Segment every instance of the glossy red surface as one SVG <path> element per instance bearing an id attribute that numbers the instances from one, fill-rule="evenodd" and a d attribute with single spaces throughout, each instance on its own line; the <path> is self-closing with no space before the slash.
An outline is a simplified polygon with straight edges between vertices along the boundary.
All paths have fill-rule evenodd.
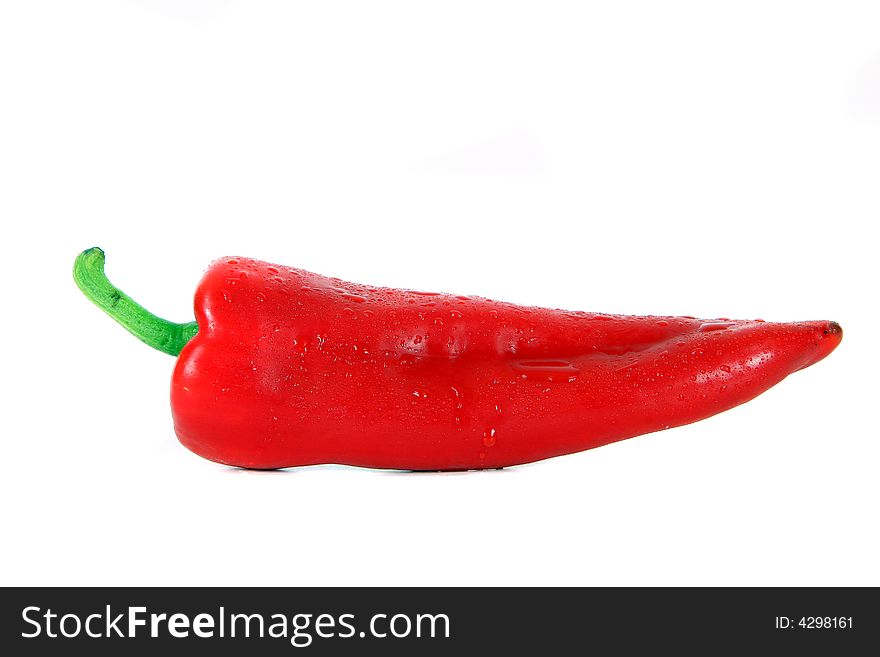
<path id="1" fill-rule="evenodd" d="M 274 468 L 323 463 L 421 470 L 496 468 L 576 452 L 634 436 L 697 421 L 752 399 L 790 374 L 822 359 L 841 342 L 840 326 L 830 321 L 778 323 L 663 317 L 631 317 L 524 307 L 480 298 L 370 287 L 245 258 L 227 258 L 213 263 L 196 292 L 195 308 L 199 331 L 180 354 L 173 377 L 171 397 L 176 433 L 183 444 L 199 455 L 218 462 L 250 468 Z"/>

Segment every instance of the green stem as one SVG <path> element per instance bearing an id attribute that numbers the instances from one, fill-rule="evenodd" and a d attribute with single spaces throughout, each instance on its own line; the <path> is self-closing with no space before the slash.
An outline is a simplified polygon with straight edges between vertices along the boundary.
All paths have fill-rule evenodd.
<path id="1" fill-rule="evenodd" d="M 158 350 L 171 355 L 177 356 L 187 342 L 193 338 L 199 329 L 196 322 L 178 324 L 155 316 L 110 283 L 104 272 L 105 254 L 99 247 L 93 247 L 82 252 L 76 259 L 73 271 L 74 279 L 81 291 L 96 305 L 103 310 L 131 333 L 146 344 Z"/>

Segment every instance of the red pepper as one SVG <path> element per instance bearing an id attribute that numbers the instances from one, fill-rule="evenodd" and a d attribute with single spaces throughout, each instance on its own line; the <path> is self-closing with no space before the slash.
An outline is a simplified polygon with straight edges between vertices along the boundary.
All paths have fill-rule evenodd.
<path id="1" fill-rule="evenodd" d="M 86 295 L 147 344 L 179 356 L 172 379 L 171 402 L 176 434 L 185 446 L 207 459 L 241 467 L 265 469 L 324 463 L 420 470 L 455 470 L 504 467 L 588 449 L 634 436 L 694 422 L 748 401 L 789 375 L 822 359 L 839 344 L 843 332 L 836 322 L 769 323 L 761 321 L 700 320 L 688 317 L 634 317 L 524 307 L 481 298 L 371 287 L 245 258 L 225 258 L 212 264 L 195 293 L 196 323 L 174 324 L 151 315 L 109 283 L 103 273 L 104 253 L 95 247 L 78 256 L 74 278 Z"/>

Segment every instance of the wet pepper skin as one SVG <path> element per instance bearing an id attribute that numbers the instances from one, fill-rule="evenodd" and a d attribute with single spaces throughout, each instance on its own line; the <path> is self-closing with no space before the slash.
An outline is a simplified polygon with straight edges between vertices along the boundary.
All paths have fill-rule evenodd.
<path id="1" fill-rule="evenodd" d="M 770 323 L 759 321 L 700 320 L 686 317 L 629 317 L 524 307 L 480 298 L 369 287 L 245 258 L 226 258 L 211 265 L 194 297 L 198 332 L 180 354 L 173 376 L 171 399 L 176 432 L 181 442 L 200 456 L 229 465 L 265 469 L 324 463 L 418 470 L 453 470 L 506 467 L 588 449 L 634 436 L 694 422 L 748 401 L 789 375 L 826 357 L 841 340 L 840 326 L 833 322 Z"/>

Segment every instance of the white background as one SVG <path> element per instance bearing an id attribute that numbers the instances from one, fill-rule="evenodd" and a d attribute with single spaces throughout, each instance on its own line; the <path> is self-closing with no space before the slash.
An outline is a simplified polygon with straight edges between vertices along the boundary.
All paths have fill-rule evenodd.
<path id="1" fill-rule="evenodd" d="M 878 526 L 878 317 L 876 224 L 880 209 L 880 7 L 876 2 L 340 3 L 164 1 L 46 2 L 4 2 L 0 11 L 0 216 L 2 220 L 2 442 L 0 580 L 4 584 L 231 585 L 454 584 L 704 585 L 880 585 Z M 538 464 L 498 472 L 419 475 L 329 466 L 260 474 L 217 466 L 190 453 L 175 441 L 167 400 L 173 359 L 140 344 L 84 299 L 69 275 L 75 254 L 94 244 L 106 248 L 109 277 L 152 311 L 182 322 L 192 318 L 192 291 L 212 258 L 246 255 L 371 284 L 476 294 L 534 305 L 598 311 L 842 322 L 846 338 L 836 353 L 746 405 L 697 424 Z"/>

